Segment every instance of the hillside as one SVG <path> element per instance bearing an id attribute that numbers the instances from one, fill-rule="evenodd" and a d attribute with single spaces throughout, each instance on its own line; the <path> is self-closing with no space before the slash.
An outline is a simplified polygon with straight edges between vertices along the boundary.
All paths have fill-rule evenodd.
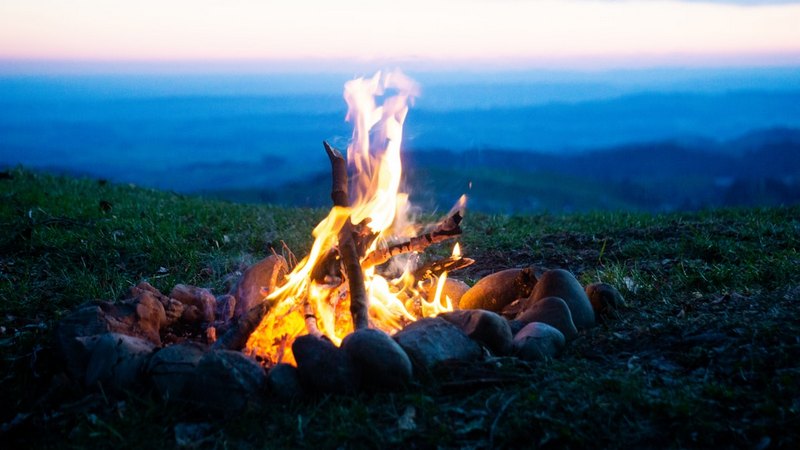
<path id="1" fill-rule="evenodd" d="M 471 284 L 486 274 L 510 267 L 539 266 L 570 269 L 583 283 L 602 281 L 618 287 L 628 303 L 615 317 L 580 336 L 559 359 L 531 366 L 508 357 L 444 369 L 427 383 L 399 393 L 324 398 L 288 405 L 276 403 L 236 418 L 223 418 L 195 408 L 163 404 L 147 389 L 115 399 L 96 391 L 85 392 L 65 376 L 53 353 L 52 332 L 57 319 L 88 298 L 117 299 L 132 284 L 145 279 L 163 291 L 180 282 L 224 290 L 226 276 L 285 244 L 300 256 L 308 250 L 311 229 L 326 211 L 256 204 L 242 205 L 91 180 L 51 176 L 19 169 L 0 173 L 0 349 L 3 378 L 0 382 L 0 438 L 8 447 L 161 448 L 177 446 L 176 428 L 199 423 L 203 432 L 183 444 L 202 447 L 415 448 L 547 447 L 558 448 L 651 448 L 655 447 L 724 448 L 798 448 L 800 399 L 800 320 L 796 317 L 800 300 L 800 207 L 729 209 L 673 214 L 612 213 L 505 215 L 467 214 L 464 224 L 463 250 L 477 264 L 456 275 Z"/>

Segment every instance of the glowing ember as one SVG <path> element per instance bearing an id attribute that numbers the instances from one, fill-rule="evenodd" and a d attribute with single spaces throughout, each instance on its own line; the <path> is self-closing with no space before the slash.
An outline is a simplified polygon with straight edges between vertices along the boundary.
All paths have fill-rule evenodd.
<path id="1" fill-rule="evenodd" d="M 421 229 L 411 223 L 407 215 L 409 209 L 408 194 L 400 192 L 402 170 L 400 155 L 403 125 L 410 101 L 418 94 L 417 84 L 399 72 L 384 74 L 379 73 L 371 78 L 351 80 L 345 84 L 344 97 L 348 105 L 347 119 L 354 127 L 352 141 L 346 153 L 352 176 L 349 189 L 349 207 L 335 206 L 313 231 L 315 241 L 309 254 L 295 266 L 284 284 L 266 296 L 271 308 L 247 343 L 247 351 L 262 357 L 271 364 L 282 362 L 295 363 L 290 346 L 297 336 L 306 333 L 322 333 L 338 345 L 345 336 L 353 331 L 353 320 L 350 313 L 350 295 L 340 263 L 339 238 L 343 227 L 352 227 L 359 240 L 358 256 L 363 273 L 367 295 L 370 326 L 392 333 L 420 317 L 435 315 L 453 308 L 450 297 L 441 298 L 448 272 L 442 271 L 436 280 L 436 295 L 426 300 L 421 277 L 414 275 L 414 260 L 404 256 L 427 245 L 457 236 L 465 202 L 464 196 L 446 219 L 422 236 L 417 236 Z M 393 266 L 404 269 L 402 275 L 394 279 L 387 279 L 376 273 L 376 266 L 393 257 Z M 456 243 L 449 261 L 461 260 L 460 248 Z"/>

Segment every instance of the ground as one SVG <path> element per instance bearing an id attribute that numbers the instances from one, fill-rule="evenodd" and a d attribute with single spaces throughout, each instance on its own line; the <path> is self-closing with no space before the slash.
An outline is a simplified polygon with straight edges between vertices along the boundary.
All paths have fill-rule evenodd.
<path id="1" fill-rule="evenodd" d="M 285 245 L 302 256 L 310 244 L 310 231 L 325 211 L 235 204 L 83 179 L 53 177 L 18 169 L 0 174 L 0 348 L 2 363 L 0 430 L 3 447 L 160 448 L 185 444 L 204 447 L 481 448 L 494 447 L 625 448 L 799 448 L 800 431 L 800 208 L 745 209 L 662 215 L 619 213 L 511 216 L 468 214 L 464 222 L 463 251 L 478 262 L 458 276 L 470 283 L 495 270 L 533 265 L 572 270 L 582 282 L 604 281 L 619 288 L 626 300 L 625 308 L 569 345 L 562 357 L 533 366 L 508 357 L 445 367 L 428 380 L 399 393 L 322 398 L 288 405 L 272 401 L 231 418 L 183 405 L 165 405 L 152 392 L 133 392 L 116 399 L 101 391 L 84 391 L 63 375 L 51 342 L 55 322 L 74 307 L 89 299 L 116 299 L 140 279 L 168 291 L 175 283 L 188 283 L 223 291 L 228 274 Z"/>

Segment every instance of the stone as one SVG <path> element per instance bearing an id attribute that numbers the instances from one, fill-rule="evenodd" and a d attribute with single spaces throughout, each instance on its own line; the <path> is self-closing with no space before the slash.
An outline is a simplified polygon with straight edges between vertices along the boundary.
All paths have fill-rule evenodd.
<path id="1" fill-rule="evenodd" d="M 141 377 L 144 367 L 156 347 L 150 342 L 140 338 L 117 333 L 106 333 L 93 337 L 82 338 L 83 342 L 87 349 L 91 349 L 91 354 L 84 378 L 84 382 L 87 387 L 92 387 L 100 383 L 106 392 L 121 392 L 141 385 Z"/>
<path id="2" fill-rule="evenodd" d="M 298 375 L 303 386 L 314 392 L 325 394 L 353 394 L 359 391 L 360 383 L 359 373 L 348 353 L 337 347 L 325 336 L 304 335 L 296 338 L 292 345 L 292 351 L 297 364 Z"/>
<path id="3" fill-rule="evenodd" d="M 584 289 L 577 280 L 570 272 L 559 269 L 546 271 L 539 279 L 530 296 L 531 301 L 535 303 L 543 298 L 550 297 L 557 297 L 562 299 L 567 305 L 572 315 L 572 319 L 578 330 L 590 328 L 595 325 L 595 318 L 594 311 Z"/>
<path id="4" fill-rule="evenodd" d="M 245 270 L 242 276 L 231 293 L 236 299 L 234 317 L 239 318 L 252 308 L 262 303 L 267 295 L 273 290 L 284 282 L 285 277 L 288 272 L 288 266 L 283 256 L 271 255 L 254 264 Z"/>
<path id="5" fill-rule="evenodd" d="M 203 321 L 203 315 L 199 308 L 193 305 L 184 304 L 184 306 L 180 321 L 186 324 L 195 324 L 199 323 Z"/>
<path id="6" fill-rule="evenodd" d="M 297 368 L 289 364 L 284 363 L 280 363 L 270 369 L 267 376 L 267 383 L 269 391 L 280 400 L 285 401 L 289 401 L 303 398 L 306 394 L 301 384 Z"/>
<path id="7" fill-rule="evenodd" d="M 146 368 L 146 372 L 158 392 L 165 401 L 178 400 L 190 400 L 188 397 L 189 387 L 192 381 L 197 375 L 196 369 L 206 350 L 205 346 L 195 343 L 188 342 L 169 346 L 159 350 L 151 357 Z"/>
<path id="8" fill-rule="evenodd" d="M 223 322 L 227 322 L 231 320 L 234 316 L 235 311 L 236 299 L 233 295 L 227 294 L 226 295 L 218 296 L 216 300 L 217 307 L 216 310 L 216 320 Z"/>
<path id="9" fill-rule="evenodd" d="M 215 321 L 216 305 L 216 299 L 208 289 L 182 284 L 177 284 L 170 293 L 170 298 L 173 298 L 186 305 L 196 306 L 201 313 L 204 322 L 209 323 Z"/>
<path id="10" fill-rule="evenodd" d="M 605 317 L 613 313 L 625 304 L 624 299 L 618 290 L 614 287 L 605 283 L 594 283 L 586 286 L 585 291 L 595 313 L 596 317 Z"/>
<path id="11" fill-rule="evenodd" d="M 533 268 L 508 269 L 486 276 L 479 281 L 462 296 L 459 303 L 459 309 L 482 309 L 494 312 L 499 312 L 507 305 L 519 298 L 529 296 L 537 282 Z"/>
<path id="12" fill-rule="evenodd" d="M 182 316 L 186 307 L 184 304 L 174 299 L 168 298 L 165 304 L 166 327 L 173 325 L 183 318 Z"/>
<path id="13" fill-rule="evenodd" d="M 573 321 L 570 309 L 563 299 L 556 297 L 545 297 L 531 304 L 528 308 L 520 313 L 515 320 L 527 325 L 532 322 L 538 322 L 545 323 L 559 330 L 569 342 L 578 337 L 578 331 Z"/>
<path id="14" fill-rule="evenodd" d="M 151 294 L 156 298 L 164 305 L 165 305 L 169 297 L 163 294 L 149 283 L 145 281 L 143 281 L 129 289 L 127 299 L 134 299 L 140 296 L 142 293 L 147 292 Z"/>
<path id="15" fill-rule="evenodd" d="M 417 373 L 428 374 L 436 365 L 448 360 L 471 361 L 479 359 L 482 354 L 481 347 L 456 326 L 444 319 L 438 317 L 434 318 L 424 318 L 410 324 L 394 335 L 394 339 L 403 349 L 411 360 Z"/>
<path id="16" fill-rule="evenodd" d="M 411 361 L 403 349 L 385 332 L 375 329 L 360 329 L 346 336 L 340 348 L 349 355 L 359 373 L 363 384 L 366 388 L 374 390 L 397 390 L 409 384 L 413 374 Z"/>
<path id="17" fill-rule="evenodd" d="M 470 310 L 461 310 L 443 313 L 438 316 L 455 325 L 471 338 L 487 348 L 495 355 L 507 355 L 511 349 L 513 336 L 507 320 L 495 313 L 489 311 L 477 309 Z"/>
<path id="18" fill-rule="evenodd" d="M 162 318 L 157 306 L 146 300 L 143 306 L 139 307 L 138 299 L 117 303 L 105 301 L 95 301 L 83 304 L 76 308 L 59 322 L 55 329 L 56 347 L 63 358 L 68 372 L 74 378 L 80 381 L 84 378 L 90 355 L 85 346 L 78 338 L 86 337 L 111 332 L 141 337 L 148 340 L 155 346 L 161 346 L 161 340 L 157 327 Z"/>
<path id="19" fill-rule="evenodd" d="M 154 294 L 144 290 L 133 302 L 135 306 L 136 320 L 134 323 L 134 332 L 138 335 L 143 336 L 160 347 L 161 341 L 159 332 L 162 326 L 167 325 L 167 319 L 164 307 Z"/>
<path id="20" fill-rule="evenodd" d="M 565 337 L 559 330 L 547 324 L 539 322 L 531 322 L 524 327 L 514 338 L 514 349 L 517 357 L 530 361 L 543 361 L 557 356 L 563 349 L 565 345 Z"/>
<path id="21" fill-rule="evenodd" d="M 513 337 L 514 336 L 527 324 L 519 320 L 509 320 L 508 323 Z"/>
<path id="22" fill-rule="evenodd" d="M 470 288 L 466 283 L 460 280 L 448 277 L 445 281 L 442 292 L 442 300 L 449 296 L 452 305 L 456 306 L 460 304 L 460 300 L 463 296 Z M 427 300 L 432 301 L 435 296 L 437 285 L 434 281 L 429 288 L 427 294 Z"/>
<path id="23" fill-rule="evenodd" d="M 197 375 L 190 385 L 190 397 L 196 402 L 208 409 L 228 413 L 240 412 L 249 406 L 260 404 L 266 388 L 266 372 L 259 363 L 239 351 L 219 350 L 213 350 L 204 354 L 197 366 Z"/>

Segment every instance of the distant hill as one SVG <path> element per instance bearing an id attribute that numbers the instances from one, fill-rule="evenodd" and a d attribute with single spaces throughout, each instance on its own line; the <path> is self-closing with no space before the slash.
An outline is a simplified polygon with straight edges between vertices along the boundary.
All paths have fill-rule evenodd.
<path id="1" fill-rule="evenodd" d="M 800 203 L 800 129 L 777 128 L 753 131 L 730 141 L 719 142 L 702 139 L 652 142 L 605 148 L 578 154 L 557 154 L 484 149 L 463 151 L 433 150 L 407 152 L 404 159 L 406 183 L 414 203 L 427 209 L 446 209 L 462 192 L 469 195 L 471 208 L 483 211 L 508 213 L 538 211 L 632 210 L 655 211 L 689 210 L 725 206 L 782 205 Z M 212 194 L 228 198 L 304 206 L 324 206 L 328 204 L 329 174 L 321 171 L 318 175 L 272 189 L 217 192 Z"/>

